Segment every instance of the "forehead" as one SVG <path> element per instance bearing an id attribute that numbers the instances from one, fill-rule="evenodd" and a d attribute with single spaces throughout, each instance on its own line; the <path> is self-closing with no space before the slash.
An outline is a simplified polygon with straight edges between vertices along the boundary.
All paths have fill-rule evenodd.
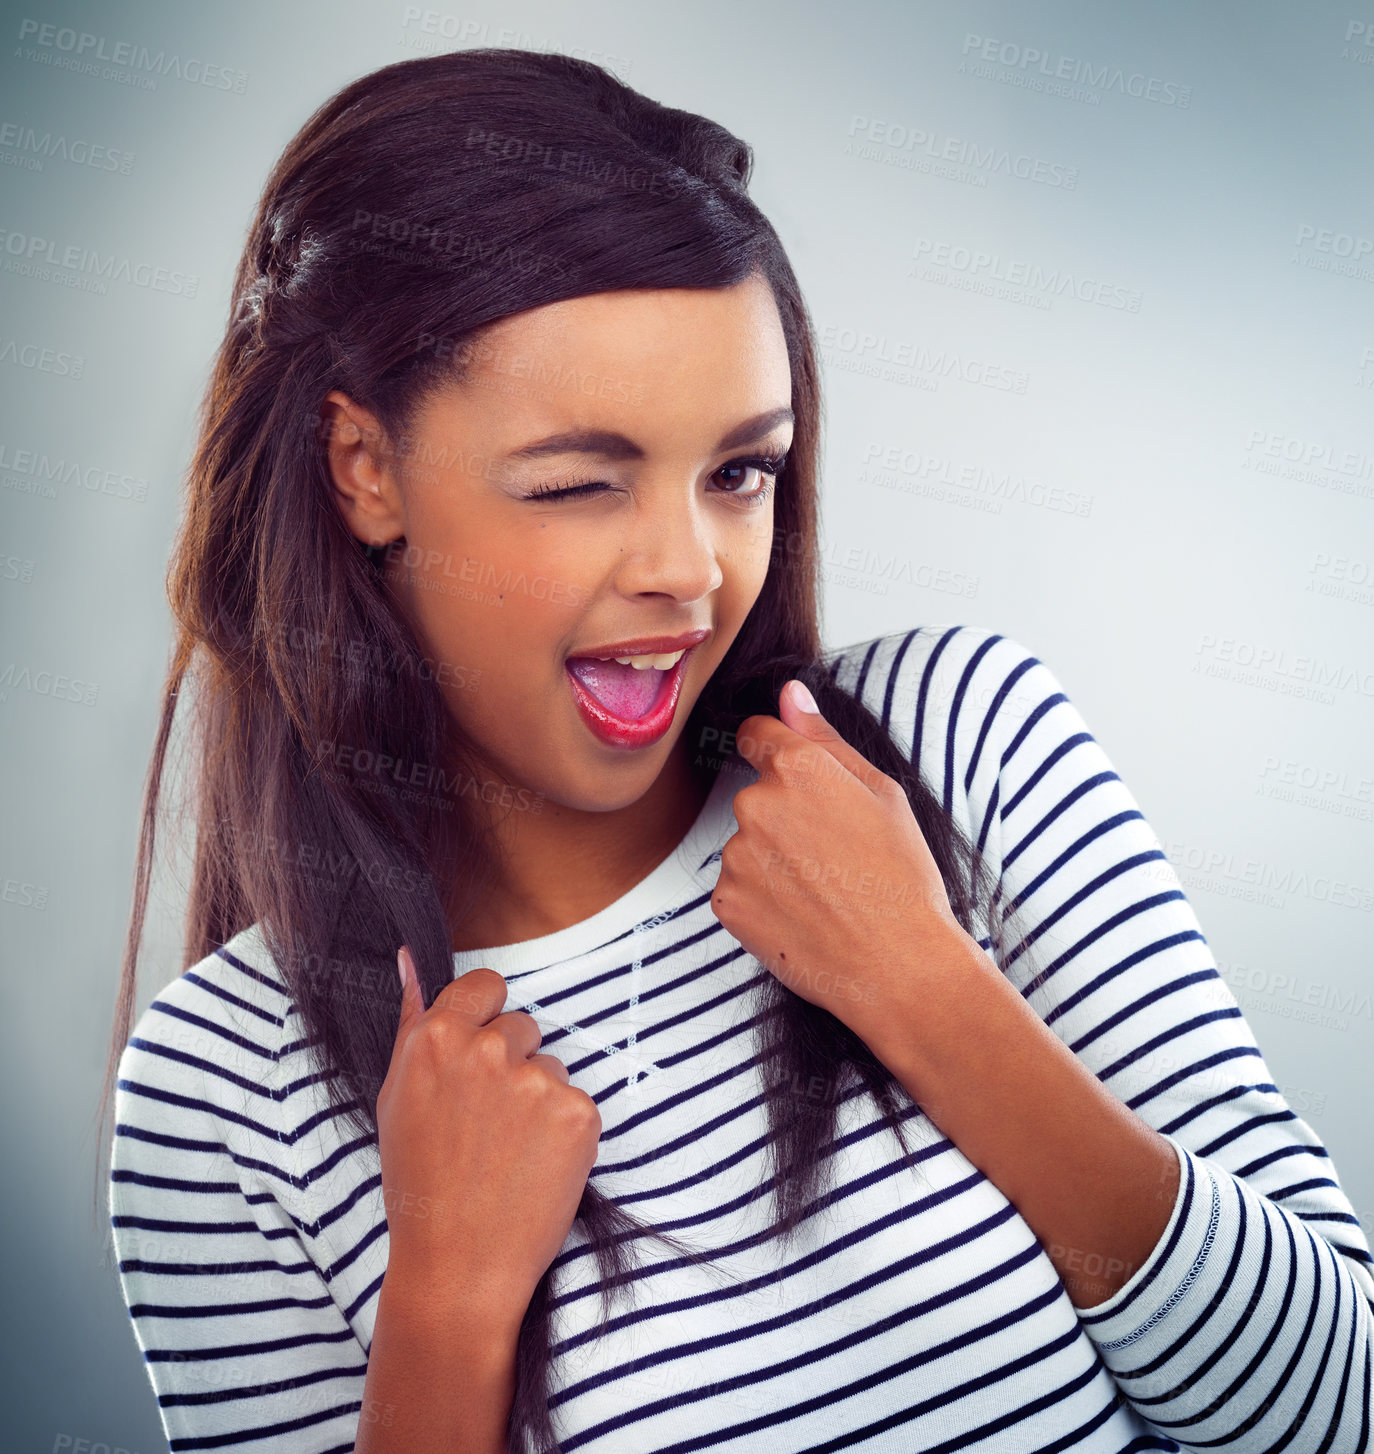
<path id="1" fill-rule="evenodd" d="M 486 328 L 463 351 L 463 377 L 432 401 L 440 411 L 461 403 L 467 417 L 502 426 L 501 432 L 524 433 L 567 423 L 631 423 L 646 431 L 666 431 L 690 418 L 700 428 L 790 403 L 790 367 L 785 337 L 772 290 L 763 276 L 756 275 L 728 288 L 620 290 L 563 300 L 504 318 Z"/>

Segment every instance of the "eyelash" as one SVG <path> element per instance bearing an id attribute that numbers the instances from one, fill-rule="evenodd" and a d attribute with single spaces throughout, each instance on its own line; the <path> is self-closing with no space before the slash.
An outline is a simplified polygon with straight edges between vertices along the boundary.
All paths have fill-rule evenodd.
<path id="1" fill-rule="evenodd" d="M 761 455 L 737 458 L 721 466 L 716 473 L 731 469 L 756 468 L 770 481 L 756 492 L 745 494 L 729 490 L 721 491 L 728 495 L 734 495 L 754 506 L 760 505 L 772 494 L 778 476 L 787 463 L 787 453 L 779 455 Z M 590 480 L 579 482 L 557 482 L 537 487 L 523 495 L 524 499 L 570 498 L 595 494 L 612 487 L 605 482 Z"/>

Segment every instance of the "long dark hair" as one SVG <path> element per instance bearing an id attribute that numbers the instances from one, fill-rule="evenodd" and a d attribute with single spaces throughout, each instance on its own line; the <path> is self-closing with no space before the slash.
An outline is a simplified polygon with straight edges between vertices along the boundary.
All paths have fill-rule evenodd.
<path id="1" fill-rule="evenodd" d="M 188 968 L 250 924 L 260 925 L 323 1066 L 332 1108 L 355 1135 L 376 1137 L 375 1101 L 390 1060 L 399 1013 L 396 947 L 411 945 L 427 1005 L 452 977 L 451 886 L 475 893 L 494 861 L 460 794 L 379 792 L 377 779 L 339 771 L 331 748 L 340 742 L 391 762 L 448 763 L 470 759 L 419 642 L 392 604 L 377 558 L 349 533 L 335 505 L 321 435 L 322 400 L 336 387 L 377 414 L 390 441 L 402 440 L 428 390 L 461 377 L 466 351 L 484 325 L 547 303 L 610 290 L 731 286 L 758 272 L 772 285 L 789 352 L 796 433 L 776 491 L 772 558 L 761 595 L 683 728 L 703 778 L 716 762 L 709 747 L 753 712 L 775 713 L 782 682 L 799 676 L 845 739 L 904 787 L 960 924 L 972 933 L 980 905 L 1000 949 L 1000 910 L 984 863 L 879 719 L 836 683 L 823 659 L 817 620 L 817 466 L 820 402 L 812 322 L 777 234 L 747 195 L 752 149 L 714 121 L 653 102 L 589 61 L 514 49 L 476 49 L 395 63 L 357 79 L 320 107 L 286 148 L 265 186 L 234 281 L 230 319 L 207 387 L 167 589 L 178 626 L 144 798 L 133 898 L 99 1124 L 104 1133 L 113 1076 L 130 1031 L 163 774 L 178 701 L 187 700 L 197 823 L 183 962 Z M 758 987 L 755 1048 L 767 1095 L 776 1232 L 784 1240 L 827 1199 L 827 1161 L 843 1084 L 867 1086 L 911 1161 L 902 1125 L 914 1109 L 901 1087 L 848 1027 L 764 974 Z M 556 1450 L 547 1400 L 550 1325 L 546 1271 L 522 1323 L 509 1448 Z M 575 1223 L 598 1258 L 604 1308 L 632 1272 L 628 1243 L 645 1235 L 684 1247 L 607 1200 L 588 1182 Z M 255 852 L 262 843 L 310 846 L 310 855 Z"/>

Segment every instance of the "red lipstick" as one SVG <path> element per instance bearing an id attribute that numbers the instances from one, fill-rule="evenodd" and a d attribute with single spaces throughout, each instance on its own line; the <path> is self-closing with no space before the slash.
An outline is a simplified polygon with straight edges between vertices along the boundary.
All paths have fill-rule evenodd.
<path id="1" fill-rule="evenodd" d="M 571 653 L 565 660 L 565 673 L 576 704 L 585 724 L 600 741 L 617 748 L 632 749 L 648 746 L 663 736 L 672 724 L 686 667 L 694 648 L 710 634 L 709 627 L 677 636 L 642 637 Z M 643 714 L 633 717 L 623 716 L 591 690 L 597 686 L 596 670 L 587 665 L 587 658 L 612 658 L 618 656 L 662 654 L 682 649 L 684 655 L 669 669 L 661 673 L 653 696 Z M 634 672 L 635 667 L 618 667 L 608 662 L 601 670 L 609 678 L 619 671 Z M 614 700 L 619 695 L 612 689 L 601 683 L 602 693 Z M 583 662 L 583 681 L 569 663 Z"/>
<path id="2" fill-rule="evenodd" d="M 600 657 L 611 658 L 620 656 L 656 654 L 665 654 L 672 651 L 694 647 L 706 639 L 711 633 L 711 628 L 704 627 L 672 636 L 666 635 L 646 636 L 583 648 L 568 654 L 569 659 L 577 657 Z"/>

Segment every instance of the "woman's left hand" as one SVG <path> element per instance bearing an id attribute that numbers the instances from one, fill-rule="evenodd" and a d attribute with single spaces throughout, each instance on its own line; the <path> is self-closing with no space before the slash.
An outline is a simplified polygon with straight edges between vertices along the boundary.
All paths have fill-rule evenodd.
<path id="1" fill-rule="evenodd" d="M 845 1022 L 881 1059 L 884 1034 L 901 1035 L 915 1005 L 938 981 L 942 966 L 966 963 L 968 947 L 983 953 L 954 917 L 940 874 L 900 784 L 867 761 L 819 713 L 803 710 L 792 697 L 800 683 L 792 680 L 780 692 L 781 719 L 758 713 L 743 720 L 736 733 L 736 748 L 761 776 L 735 793 L 733 810 L 739 829 L 725 844 L 711 907 L 726 929 L 789 989 Z"/>

